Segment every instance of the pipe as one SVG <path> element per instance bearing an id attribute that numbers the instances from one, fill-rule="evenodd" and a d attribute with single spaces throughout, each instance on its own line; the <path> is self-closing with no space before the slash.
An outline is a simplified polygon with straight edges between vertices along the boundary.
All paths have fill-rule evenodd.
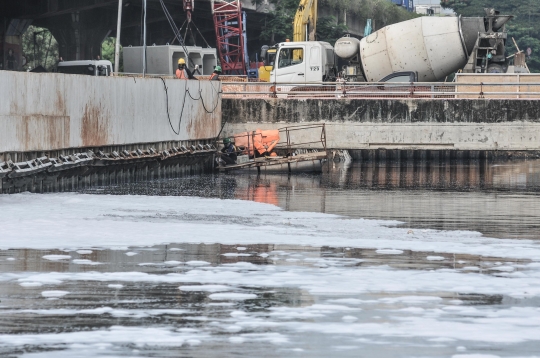
<path id="1" fill-rule="evenodd" d="M 119 0 L 118 11 L 117 28 L 115 48 L 114 70 L 116 74 L 117 73 L 119 72 L 119 68 L 120 46 L 121 29 L 122 11 L 122 6 L 123 0 Z"/>
<path id="2" fill-rule="evenodd" d="M 147 48 L 146 43 L 146 28 L 147 4 L 147 0 L 143 0 L 143 9 L 144 13 L 143 26 L 143 61 L 142 65 L 143 71 L 143 77 L 145 77 L 146 71 L 146 52 Z"/>

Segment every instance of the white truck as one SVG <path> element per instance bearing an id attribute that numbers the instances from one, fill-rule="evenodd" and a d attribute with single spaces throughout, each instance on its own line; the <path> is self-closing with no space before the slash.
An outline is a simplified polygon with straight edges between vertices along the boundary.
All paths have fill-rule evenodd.
<path id="1" fill-rule="evenodd" d="M 466 18 L 456 17 L 422 17 L 387 26 L 360 40 L 352 37 L 343 37 L 337 41 L 334 48 L 327 42 L 314 41 L 296 42 L 283 42 L 276 45 L 275 57 L 267 58 L 267 63 L 271 63 L 270 82 L 279 83 L 314 83 L 324 81 L 334 81 L 339 77 L 349 81 L 363 81 L 374 82 L 386 78 L 392 78 L 392 74 L 416 74 L 416 81 L 429 82 L 442 80 L 450 74 L 459 70 L 470 73 L 503 73 L 507 71 L 508 65 L 505 50 L 507 35 L 504 24 L 513 16 L 501 15 L 492 9 L 486 9 L 486 16 Z M 343 69 L 337 69 L 335 55 L 349 62 Z"/>
<path id="2" fill-rule="evenodd" d="M 59 62 L 57 66 L 57 73 L 76 74 L 96 76 L 110 76 L 112 73 L 112 63 L 107 60 L 81 60 L 77 61 L 67 61 Z"/>

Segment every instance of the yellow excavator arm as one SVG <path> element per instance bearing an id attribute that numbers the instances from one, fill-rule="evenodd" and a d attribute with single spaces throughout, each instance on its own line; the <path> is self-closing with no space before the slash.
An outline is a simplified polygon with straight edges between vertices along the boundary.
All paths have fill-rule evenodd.
<path id="1" fill-rule="evenodd" d="M 314 41 L 315 39 L 316 28 L 317 18 L 317 0 L 301 0 L 294 19 L 293 26 L 293 42 L 310 41 Z"/>

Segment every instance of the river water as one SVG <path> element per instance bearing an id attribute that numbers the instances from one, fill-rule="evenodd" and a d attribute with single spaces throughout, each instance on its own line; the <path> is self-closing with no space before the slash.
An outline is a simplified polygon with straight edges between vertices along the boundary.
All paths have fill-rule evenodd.
<path id="1" fill-rule="evenodd" d="M 350 165 L 334 164 L 330 172 L 321 174 L 209 175 L 91 189 L 83 193 L 23 194 L 0 196 L 5 218 L 0 234 L 0 357 L 233 357 L 237 355 L 271 357 L 487 357 L 540 357 L 540 160 L 480 164 L 356 163 Z"/>

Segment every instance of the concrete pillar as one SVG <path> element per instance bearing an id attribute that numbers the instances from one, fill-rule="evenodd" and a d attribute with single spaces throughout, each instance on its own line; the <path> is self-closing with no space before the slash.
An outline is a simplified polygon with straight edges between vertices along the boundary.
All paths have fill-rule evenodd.
<path id="1" fill-rule="evenodd" d="M 95 59 L 98 55 L 101 56 L 101 47 L 104 40 L 111 32 L 115 24 L 109 19 L 111 15 L 101 8 L 102 15 L 105 19 L 99 18 L 99 11 L 87 12 L 75 12 L 63 15 L 44 25 L 49 29 L 59 44 L 59 55 L 64 61 L 83 60 L 88 60 Z"/>
<path id="2" fill-rule="evenodd" d="M 25 63 L 24 62 L 22 46 L 22 35 L 31 23 L 31 20 L 0 18 L 0 70 L 7 70 L 20 71 Z"/>

